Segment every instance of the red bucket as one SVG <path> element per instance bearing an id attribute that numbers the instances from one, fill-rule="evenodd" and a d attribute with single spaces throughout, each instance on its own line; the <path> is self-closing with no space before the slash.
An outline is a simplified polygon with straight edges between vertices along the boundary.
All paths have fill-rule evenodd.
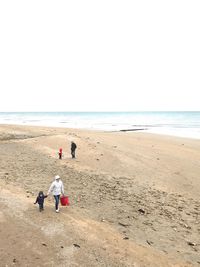
<path id="1" fill-rule="evenodd" d="M 60 199 L 61 205 L 64 206 L 69 206 L 69 200 L 68 196 L 61 196 Z"/>

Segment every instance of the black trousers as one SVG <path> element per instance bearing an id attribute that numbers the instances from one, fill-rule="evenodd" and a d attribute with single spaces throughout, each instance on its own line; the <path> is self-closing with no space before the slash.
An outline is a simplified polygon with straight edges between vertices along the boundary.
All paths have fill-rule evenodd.
<path id="1" fill-rule="evenodd" d="M 71 150 L 72 159 L 73 158 L 75 158 L 75 150 Z"/>
<path id="2" fill-rule="evenodd" d="M 40 203 L 39 205 L 39 209 L 41 212 L 44 208 L 44 203 Z"/>

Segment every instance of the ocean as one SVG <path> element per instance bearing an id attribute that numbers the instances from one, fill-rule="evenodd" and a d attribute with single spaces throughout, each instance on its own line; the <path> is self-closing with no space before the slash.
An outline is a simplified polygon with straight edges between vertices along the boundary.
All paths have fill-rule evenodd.
<path id="1" fill-rule="evenodd" d="M 146 132 L 184 137 L 200 139 L 200 111 L 190 112 L 165 112 L 160 112 L 0 112 L 0 124 L 34 125 L 37 126 L 49 126 L 71 128 L 78 128 L 95 130 L 110 131 L 133 130 L 145 131 Z"/>

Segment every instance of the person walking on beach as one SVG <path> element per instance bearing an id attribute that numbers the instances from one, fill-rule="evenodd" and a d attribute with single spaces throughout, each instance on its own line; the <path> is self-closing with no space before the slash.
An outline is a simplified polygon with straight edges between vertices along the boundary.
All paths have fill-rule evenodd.
<path id="1" fill-rule="evenodd" d="M 63 196 L 64 194 L 64 189 L 63 182 L 61 180 L 59 175 L 56 175 L 54 179 L 55 179 L 52 183 L 48 191 L 48 196 L 51 192 L 53 194 L 55 201 L 55 209 L 58 214 L 59 211 L 59 202 L 61 193 Z"/>
<path id="2" fill-rule="evenodd" d="M 40 191 L 38 195 L 34 204 L 38 203 L 39 207 L 39 210 L 40 212 L 44 210 L 44 200 L 47 196 L 48 195 L 44 195 L 43 191 Z"/>
<path id="3" fill-rule="evenodd" d="M 71 152 L 72 158 L 75 158 L 75 151 L 77 147 L 77 146 L 72 140 L 71 145 Z"/>
<path id="4" fill-rule="evenodd" d="M 63 156 L 62 149 L 63 148 L 60 148 L 58 154 L 59 155 L 59 159 L 62 159 L 62 154 Z"/>

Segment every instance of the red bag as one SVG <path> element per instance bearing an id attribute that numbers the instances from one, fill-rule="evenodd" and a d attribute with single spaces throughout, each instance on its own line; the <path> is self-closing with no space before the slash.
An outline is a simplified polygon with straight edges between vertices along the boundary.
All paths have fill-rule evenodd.
<path id="1" fill-rule="evenodd" d="M 69 200 L 68 196 L 61 196 L 60 199 L 61 205 L 64 206 L 69 206 Z"/>

